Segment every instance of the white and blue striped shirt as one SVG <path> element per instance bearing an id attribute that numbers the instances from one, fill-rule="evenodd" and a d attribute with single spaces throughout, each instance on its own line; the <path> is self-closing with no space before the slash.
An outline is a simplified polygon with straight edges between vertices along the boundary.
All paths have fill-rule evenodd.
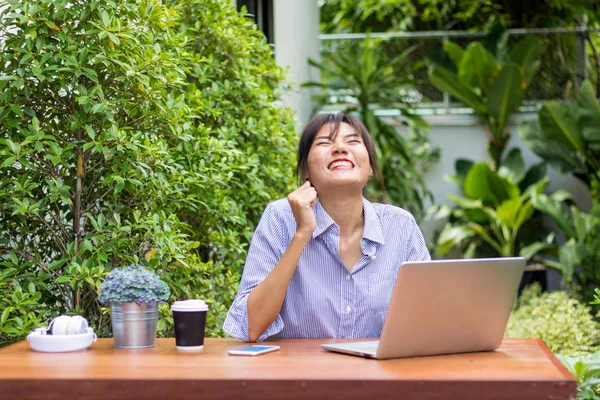
<path id="1" fill-rule="evenodd" d="M 270 337 L 277 338 L 375 338 L 380 336 L 388 305 L 400 265 L 405 261 L 428 260 L 430 256 L 422 234 L 413 216 L 408 212 L 396 206 L 372 203 L 363 198 L 364 228 L 360 244 L 363 254 L 351 271 L 344 266 L 339 253 L 340 228 L 327 213 L 318 201 L 313 208 L 316 219 L 316 227 L 300 258 L 286 293 L 280 313 L 275 320 L 257 340 L 261 341 Z M 296 222 L 287 198 L 269 204 L 263 214 L 252 239 L 237 296 L 228 312 L 223 328 L 226 333 L 245 341 L 249 341 L 248 326 L 247 301 L 249 293 L 270 274 L 284 253 L 296 231 Z"/>

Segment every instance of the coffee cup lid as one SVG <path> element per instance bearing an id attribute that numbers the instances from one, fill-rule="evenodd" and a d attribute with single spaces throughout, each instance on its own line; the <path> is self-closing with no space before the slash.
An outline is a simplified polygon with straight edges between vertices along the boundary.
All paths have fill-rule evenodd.
<path id="1" fill-rule="evenodd" d="M 200 299 L 194 299 L 192 300 L 185 300 L 175 301 L 171 307 L 172 311 L 208 311 L 208 306 L 204 301 Z"/>

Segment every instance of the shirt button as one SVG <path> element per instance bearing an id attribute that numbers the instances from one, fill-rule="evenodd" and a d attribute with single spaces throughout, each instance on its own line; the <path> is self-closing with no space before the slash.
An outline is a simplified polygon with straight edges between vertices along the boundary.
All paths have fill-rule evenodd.
<path id="1" fill-rule="evenodd" d="M 376 256 L 375 255 L 371 255 L 370 258 L 371 260 L 375 260 L 376 258 Z"/>
<path id="2" fill-rule="evenodd" d="M 347 306 L 345 310 L 348 314 L 351 310 L 351 307 L 349 306 Z"/>
<path id="3" fill-rule="evenodd" d="M 347 281 L 351 280 L 351 276 L 349 273 L 346 277 L 346 280 L 349 280 Z"/>

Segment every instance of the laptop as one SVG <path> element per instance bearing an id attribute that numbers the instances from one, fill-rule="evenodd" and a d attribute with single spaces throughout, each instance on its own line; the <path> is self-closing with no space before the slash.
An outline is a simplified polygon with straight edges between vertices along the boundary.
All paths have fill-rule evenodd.
<path id="1" fill-rule="evenodd" d="M 524 257 L 508 258 L 420 261 L 403 263 L 399 270 L 379 341 L 351 342 L 321 345 L 324 350 L 378 359 L 385 359 L 495 350 L 500 346 L 525 266 Z"/>

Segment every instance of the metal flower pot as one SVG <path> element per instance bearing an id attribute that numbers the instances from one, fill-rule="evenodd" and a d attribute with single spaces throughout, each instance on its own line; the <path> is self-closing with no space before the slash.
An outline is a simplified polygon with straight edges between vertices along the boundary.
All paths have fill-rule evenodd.
<path id="1" fill-rule="evenodd" d="M 139 305 L 135 303 L 110 303 L 111 310 L 114 345 L 117 348 L 147 348 L 156 346 L 156 337 L 158 314 L 158 303 L 151 304 Z"/>

